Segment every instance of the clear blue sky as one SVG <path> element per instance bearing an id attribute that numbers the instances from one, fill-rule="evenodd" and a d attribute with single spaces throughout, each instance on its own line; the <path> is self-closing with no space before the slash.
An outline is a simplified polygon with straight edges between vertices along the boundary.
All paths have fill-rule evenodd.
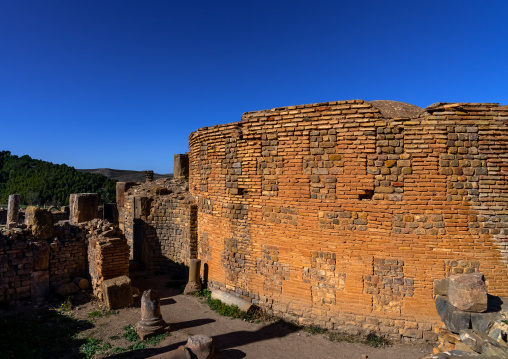
<path id="1" fill-rule="evenodd" d="M 351 99 L 402 101 L 425 107 L 435 102 L 497 102 L 508 105 L 508 1 L 470 0 L 442 1 L 344 1 L 152 0 L 141 1 L 119 0 L 5 0 L 0 2 L 0 149 L 78 168 L 151 169 L 159 173 L 172 172 L 173 154 L 187 152 L 189 133 L 201 127 L 238 121 L 243 112 L 300 104 Z"/>

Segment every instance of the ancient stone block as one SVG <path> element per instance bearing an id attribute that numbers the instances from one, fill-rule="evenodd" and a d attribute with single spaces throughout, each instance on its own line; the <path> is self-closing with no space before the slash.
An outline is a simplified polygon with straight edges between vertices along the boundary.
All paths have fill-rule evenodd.
<path id="1" fill-rule="evenodd" d="M 78 194 L 70 194 L 70 214 L 69 219 L 71 224 L 75 224 L 90 221 L 98 217 L 98 194 L 92 193 L 82 193 Z"/>
<path id="2" fill-rule="evenodd" d="M 449 278 L 441 278 L 443 279 L 438 279 L 434 280 L 434 295 L 447 296 L 448 296 L 449 280 Z"/>
<path id="3" fill-rule="evenodd" d="M 134 182 L 117 182 L 116 187 L 116 202 L 118 207 L 123 207 L 125 203 L 125 192 L 132 187 L 136 185 L 136 183 Z"/>
<path id="4" fill-rule="evenodd" d="M 489 356 L 493 358 L 504 359 L 508 359 L 508 347 L 502 345 L 496 342 L 487 342 L 483 344 L 481 352 L 482 355 Z"/>
<path id="5" fill-rule="evenodd" d="M 80 289 L 85 290 L 89 288 L 90 286 L 90 285 L 88 280 L 84 278 L 76 277 L 73 281 Z"/>
<path id="6" fill-rule="evenodd" d="M 209 359 L 213 358 L 214 354 L 214 348 L 213 339 L 209 337 L 204 335 L 199 334 L 189 337 L 185 347 L 191 351 L 193 355 L 197 359 Z"/>
<path id="7" fill-rule="evenodd" d="M 73 282 L 69 282 L 67 283 L 62 284 L 56 289 L 56 293 L 62 297 L 66 297 L 68 295 L 79 291 L 79 287 L 74 283 Z"/>
<path id="8" fill-rule="evenodd" d="M 471 320 L 472 328 L 478 333 L 487 333 L 492 324 L 502 318 L 502 315 L 498 312 L 489 312 L 485 313 L 471 313 Z"/>
<path id="9" fill-rule="evenodd" d="M 188 178 L 189 176 L 189 159 L 188 154 L 175 154 L 174 157 L 174 161 L 173 174 L 174 178 Z"/>
<path id="10" fill-rule="evenodd" d="M 462 311 L 450 304 L 447 298 L 439 295 L 436 299 L 436 309 L 447 329 L 455 333 L 459 333 L 461 330 L 470 328 L 471 313 L 466 312 Z"/>
<path id="11" fill-rule="evenodd" d="M 224 292 L 220 290 L 213 290 L 211 295 L 212 299 L 217 299 L 224 303 L 228 305 L 235 305 L 241 310 L 245 312 L 248 312 L 252 307 L 252 303 L 249 302 L 235 295 Z"/>
<path id="12" fill-rule="evenodd" d="M 483 312 L 487 310 L 487 294 L 485 282 L 483 280 L 483 274 L 478 272 L 476 273 L 457 275 L 453 275 L 449 277 L 449 284 L 448 297 L 450 304 L 461 310 L 469 312 Z"/>
<path id="13" fill-rule="evenodd" d="M 55 233 L 54 223 L 54 219 L 52 213 L 48 210 L 39 208 L 35 206 L 28 206 L 25 212 L 25 222 L 28 227 L 30 227 L 35 238 L 45 240 L 49 239 L 53 237 Z"/>
<path id="14" fill-rule="evenodd" d="M 104 301 L 109 310 L 132 306 L 133 300 L 132 296 L 131 281 L 127 276 L 122 276 L 102 281 L 102 292 L 104 297 Z"/>
<path id="15" fill-rule="evenodd" d="M 9 195 L 8 202 L 7 222 L 6 223 L 9 228 L 17 225 L 18 221 L 19 212 L 20 200 L 20 195 L 18 194 L 11 194 L 13 195 Z"/>

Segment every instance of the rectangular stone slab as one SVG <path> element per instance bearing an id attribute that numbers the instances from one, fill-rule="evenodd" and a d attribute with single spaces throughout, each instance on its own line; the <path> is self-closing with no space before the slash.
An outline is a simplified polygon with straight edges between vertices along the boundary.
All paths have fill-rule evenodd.
<path id="1" fill-rule="evenodd" d="M 132 306 L 133 300 L 131 285 L 131 280 L 126 276 L 121 276 L 115 278 L 109 279 L 102 282 L 102 286 L 104 301 L 109 310 Z"/>

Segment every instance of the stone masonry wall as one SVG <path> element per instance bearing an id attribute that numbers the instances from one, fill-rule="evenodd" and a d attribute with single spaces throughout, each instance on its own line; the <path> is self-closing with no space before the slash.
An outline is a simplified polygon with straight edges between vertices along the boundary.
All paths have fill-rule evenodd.
<path id="1" fill-rule="evenodd" d="M 95 295 L 101 297 L 100 285 L 102 280 L 129 274 L 129 248 L 124 237 L 119 233 L 115 227 L 106 222 L 97 219 L 90 222 L 85 222 L 78 225 L 72 225 L 67 221 L 55 225 L 55 234 L 48 240 L 39 240 L 29 229 L 17 228 L 9 230 L 4 229 L 0 231 L 0 304 L 9 304 L 24 299 L 39 299 L 46 295 L 64 288 L 76 278 L 91 278 Z"/>
<path id="2" fill-rule="evenodd" d="M 86 277 L 86 237 L 83 229 L 65 223 L 56 226 L 56 232 L 54 237 L 48 241 L 35 238 L 29 230 L 18 228 L 0 231 L 0 303 L 7 304 L 24 299 L 31 298 L 33 291 L 44 282 L 53 290 L 72 281 L 76 277 Z"/>
<path id="3" fill-rule="evenodd" d="M 102 281 L 121 276 L 129 276 L 129 262 L 130 248 L 127 243 L 126 239 L 120 231 L 110 223 L 99 220 L 90 221 L 88 237 L 88 255 L 89 271 L 92 289 L 95 296 L 102 300 L 103 299 L 102 286 Z"/>
<path id="4" fill-rule="evenodd" d="M 130 188 L 124 195 L 123 206 L 119 206 L 119 217 L 120 227 L 123 231 L 131 249 L 130 258 L 140 260 L 148 270 L 161 273 L 169 271 L 176 264 L 188 265 L 191 258 L 197 258 L 197 236 L 196 232 L 197 220 L 197 207 L 187 189 L 187 182 L 179 179 L 170 180 L 166 179 L 161 179 L 150 183 L 139 184 Z M 136 235 L 142 243 L 138 247 L 134 244 Z M 143 253 L 136 254 L 135 250 L 139 250 Z M 136 234 L 134 227 L 139 226 Z"/>
<path id="5" fill-rule="evenodd" d="M 200 129 L 189 136 L 190 191 L 196 197 L 198 208 L 198 255 L 207 267 L 210 286 L 233 292 L 287 319 L 350 332 L 371 331 L 409 341 L 435 340 L 434 328 L 440 321 L 434 306 L 433 281 L 459 271 L 480 271 L 485 274 L 489 294 L 508 296 L 508 197 L 507 184 L 508 162 L 508 107 L 495 104 L 437 104 L 420 111 L 393 115 L 380 104 L 373 105 L 361 99 L 281 108 L 245 113 L 240 122 Z"/>

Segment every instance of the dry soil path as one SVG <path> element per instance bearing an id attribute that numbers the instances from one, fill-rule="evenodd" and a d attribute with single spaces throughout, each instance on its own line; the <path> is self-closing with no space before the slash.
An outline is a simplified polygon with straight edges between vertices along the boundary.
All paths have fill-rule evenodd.
<path id="1" fill-rule="evenodd" d="M 375 348 L 359 343 L 335 342 L 329 341 L 323 334 L 312 335 L 304 331 L 298 331 L 282 323 L 255 324 L 238 319 L 232 319 L 221 316 L 212 310 L 198 298 L 179 294 L 179 290 L 164 287 L 164 277 L 156 277 L 149 280 L 144 280 L 138 283 L 141 291 L 150 288 L 159 290 L 161 298 L 161 311 L 164 319 L 170 323 L 172 335 L 164 340 L 155 348 L 139 350 L 103 357 L 120 359 L 129 358 L 142 358 L 175 349 L 186 342 L 189 336 L 203 334 L 213 338 L 216 346 L 216 358 L 230 359 L 249 358 L 323 358 L 361 359 L 364 354 L 370 359 L 390 359 L 394 358 L 417 359 L 431 352 L 432 346 L 423 346 L 398 344 L 383 348 Z M 109 340 L 110 344 L 124 347 L 128 345 L 121 336 L 124 327 L 129 324 L 134 324 L 139 320 L 140 314 L 139 303 L 133 308 L 123 309 L 117 314 L 94 319 L 94 327 L 81 335 Z M 76 316 L 86 318 L 87 313 L 93 310 L 97 303 L 89 303 L 75 311 Z M 116 343 L 110 341 L 111 337 L 117 338 Z"/>

